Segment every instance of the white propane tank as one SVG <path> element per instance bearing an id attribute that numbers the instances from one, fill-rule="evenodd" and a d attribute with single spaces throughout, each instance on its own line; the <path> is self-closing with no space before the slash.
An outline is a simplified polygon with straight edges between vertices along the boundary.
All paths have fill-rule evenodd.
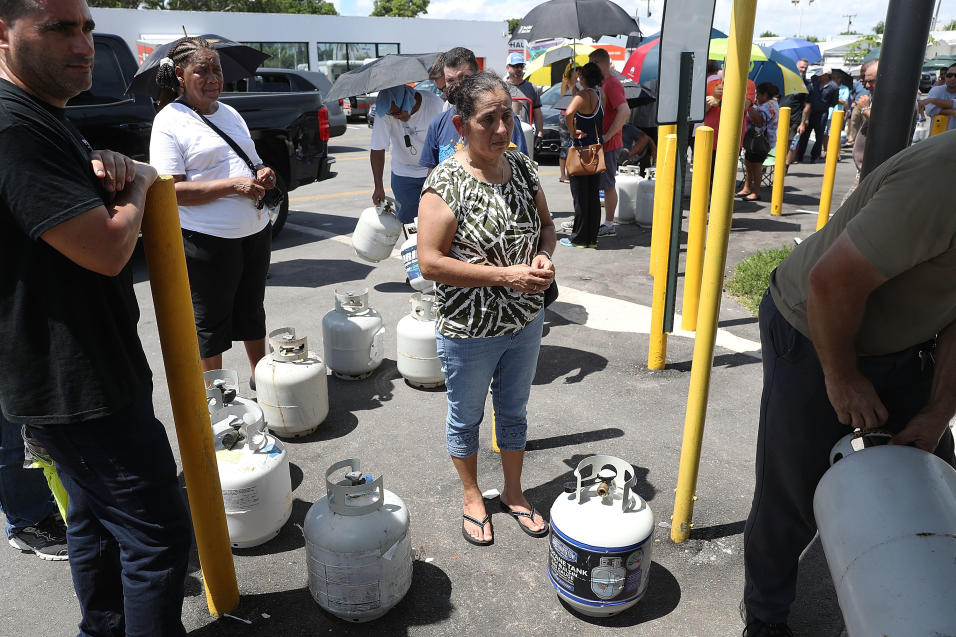
<path id="1" fill-rule="evenodd" d="M 642 598 L 647 589 L 651 558 L 654 517 L 646 502 L 632 490 L 637 481 L 633 466 L 613 456 L 597 455 L 584 459 L 575 470 L 576 482 L 566 483 L 564 492 L 552 504 L 550 520 L 551 527 L 548 575 L 559 597 L 577 611 L 590 616 L 611 616 L 630 608 Z M 585 469 L 590 469 L 586 477 L 581 477 Z"/>
<path id="2" fill-rule="evenodd" d="M 400 498 L 384 488 L 382 475 L 375 479 L 361 473 L 359 460 L 351 459 L 333 464 L 326 472 L 327 495 L 313 504 L 306 516 L 303 531 L 305 539 L 309 589 L 316 602 L 324 609 L 340 618 L 356 622 L 365 622 L 381 617 L 404 597 L 410 587 L 413 571 L 408 509 Z M 330 479 L 331 475 L 346 467 L 349 471 L 335 483 Z"/>
<path id="3" fill-rule="evenodd" d="M 425 388 L 434 388 L 444 384 L 445 379 L 437 352 L 435 329 L 436 323 L 436 316 L 434 307 L 435 299 L 434 295 L 417 292 L 410 296 L 411 312 L 400 320 L 397 326 L 397 367 L 399 372 L 411 386 Z"/>
<path id="4" fill-rule="evenodd" d="M 415 290 L 421 292 L 434 288 L 434 283 L 424 278 L 421 273 L 418 262 L 417 247 L 417 234 L 415 230 L 410 230 L 410 235 L 400 247 L 400 252 L 408 279 L 410 284 Z"/>
<path id="5" fill-rule="evenodd" d="M 309 350 L 306 336 L 296 339 L 294 327 L 283 327 L 270 332 L 268 337 L 272 351 L 258 362 L 255 369 L 258 402 L 271 432 L 281 437 L 297 437 L 311 434 L 328 416 L 329 406 L 326 365 L 315 353 Z"/>
<path id="6" fill-rule="evenodd" d="M 849 636 L 892 635 L 956 635 L 956 616 L 953 609 L 953 587 L 956 582 L 956 471 L 941 458 L 913 447 L 873 444 L 881 434 L 850 434 L 839 441 L 831 453 L 831 467 L 818 482 L 813 503 L 814 514 Z"/>
<path id="7" fill-rule="evenodd" d="M 521 130 L 524 136 L 528 152 L 528 157 L 533 159 L 534 143 L 534 127 L 529 123 L 521 121 Z"/>
<path id="8" fill-rule="evenodd" d="M 656 187 L 655 173 L 652 169 L 647 172 L 648 177 L 637 184 L 637 190 L 635 208 L 635 222 L 642 227 L 651 227 L 653 222 L 654 202 L 655 187 Z"/>
<path id="9" fill-rule="evenodd" d="M 361 213 L 352 236 L 352 244 L 357 256 L 372 262 L 378 262 L 389 257 L 398 239 L 402 233 L 402 224 L 397 217 L 395 211 L 395 200 L 387 197 L 385 203 L 381 205 L 367 208 Z"/>
<path id="10" fill-rule="evenodd" d="M 275 537 L 290 516 L 292 509 L 292 489 L 288 457 L 281 442 L 265 431 L 265 423 L 262 412 L 253 401 L 231 397 L 232 390 L 216 376 L 222 369 L 204 373 L 207 383 L 213 379 L 207 389 L 218 470 L 230 544 L 237 549 L 257 546 Z"/>
<path id="11" fill-rule="evenodd" d="M 638 166 L 622 166 L 618 171 L 616 178 L 616 189 L 618 196 L 618 203 L 615 213 L 614 222 L 621 224 L 634 223 L 637 209 L 637 199 L 639 184 L 645 179 L 641 175 Z"/>
<path id="12" fill-rule="evenodd" d="M 349 380 L 363 378 L 371 374 L 381 364 L 383 357 L 385 328 L 380 314 L 368 305 L 368 289 L 364 288 L 357 291 L 342 289 L 334 289 L 335 307 L 324 316 L 322 321 L 324 352 L 324 357 L 327 365 L 338 377 Z"/>

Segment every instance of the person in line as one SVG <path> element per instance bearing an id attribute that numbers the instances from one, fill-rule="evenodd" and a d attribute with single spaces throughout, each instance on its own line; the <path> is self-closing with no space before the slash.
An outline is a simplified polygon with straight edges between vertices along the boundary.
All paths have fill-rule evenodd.
<path id="1" fill-rule="evenodd" d="M 820 157 L 822 159 L 826 158 L 829 145 L 829 137 L 831 132 L 831 128 L 833 113 L 838 110 L 845 112 L 848 107 L 851 93 L 849 85 L 850 81 L 850 76 L 839 69 L 832 69 L 832 78 L 831 82 L 837 86 L 838 95 L 836 103 L 828 109 L 828 113 Z"/>
<path id="2" fill-rule="evenodd" d="M 847 138 L 845 146 L 852 148 L 855 142 L 856 136 L 862 124 L 862 117 L 861 110 L 863 106 L 862 98 L 871 94 L 864 86 L 863 83 L 862 67 L 859 79 L 852 80 L 851 99 L 851 113 L 848 117 L 847 126 Z"/>
<path id="3" fill-rule="evenodd" d="M 774 98 L 778 93 L 778 89 L 773 83 L 765 82 L 756 87 L 756 102 L 746 110 L 746 118 L 748 127 L 755 127 L 762 131 L 771 149 L 775 148 L 779 108 Z M 763 164 L 769 153 L 758 153 L 745 151 L 744 155 L 746 172 L 744 187 L 735 194 L 747 201 L 759 201 Z"/>
<path id="4" fill-rule="evenodd" d="M 721 114 L 722 110 L 723 76 L 718 66 L 716 74 L 711 72 L 714 68 L 710 63 L 714 61 L 708 61 L 708 80 L 705 89 L 705 104 L 704 125 L 713 128 L 712 166 L 716 166 Z M 742 120 L 755 102 L 756 98 L 756 86 L 752 79 L 747 78 Z M 741 144 L 745 134 L 746 122 L 744 120 L 741 130 Z M 712 189 L 715 171 L 711 170 L 711 187 Z M 745 184 L 739 183 L 740 188 Z"/>
<path id="5" fill-rule="evenodd" d="M 435 83 L 436 87 L 442 94 L 443 106 L 443 110 L 445 110 L 450 106 L 447 101 L 445 95 L 446 84 L 444 78 L 444 53 L 440 53 L 436 58 L 429 70 L 429 79 Z"/>
<path id="6" fill-rule="evenodd" d="M 224 82 L 218 53 L 201 37 L 182 37 L 172 46 L 155 79 L 162 88 L 180 88 L 183 95 L 158 113 L 153 123 L 150 145 L 150 161 L 161 172 L 174 177 L 203 372 L 222 368 L 222 353 L 231 348 L 233 341 L 243 341 L 251 372 L 250 388 L 255 390 L 254 368 L 265 353 L 266 319 L 264 307 L 265 287 L 271 253 L 271 227 L 268 214 L 264 214 L 260 205 L 266 191 L 276 185 L 276 173 L 262 163 L 244 120 L 231 106 L 217 101 Z M 231 139 L 247 156 L 243 159 L 212 126 Z"/>
<path id="7" fill-rule="evenodd" d="M 804 108 L 801 124 L 798 128 L 799 138 L 791 163 L 798 163 L 803 162 L 811 131 L 815 134 L 815 141 L 810 151 L 810 163 L 814 163 L 821 157 L 829 108 L 837 104 L 839 93 L 839 88 L 832 80 L 832 75 L 829 69 L 824 69 L 812 79 L 808 101 Z"/>
<path id="8" fill-rule="evenodd" d="M 853 153 L 853 160 L 858 172 L 861 170 L 867 135 L 868 135 L 872 101 L 875 97 L 879 60 L 874 59 L 862 64 L 861 73 L 864 78 L 862 82 L 864 87 L 870 94 L 862 96 L 856 101 L 860 108 L 862 122 L 854 140 Z"/>
<path id="9" fill-rule="evenodd" d="M 515 52 L 508 55 L 506 61 L 507 81 L 512 97 L 523 97 L 530 100 L 532 112 L 529 118 L 535 129 L 539 144 L 544 130 L 540 96 L 536 87 L 528 80 L 524 79 L 525 60 L 523 54 Z M 525 111 L 529 107 L 525 102 L 516 103 L 513 107 L 518 111 Z"/>
<path id="10" fill-rule="evenodd" d="M 599 88 L 604 80 L 601 70 L 596 64 L 590 62 L 581 67 L 580 78 L 582 89 L 573 98 L 566 111 L 565 118 L 574 146 L 584 146 L 602 143 L 603 113 Z M 570 237 L 561 238 L 560 244 L 566 247 L 596 248 L 601 221 L 601 211 L 599 193 L 601 174 L 593 175 L 571 175 L 570 180 L 574 209 L 574 219 Z"/>
<path id="11" fill-rule="evenodd" d="M 826 225 L 801 243 L 772 275 L 759 312 L 764 374 L 756 453 L 756 487 L 744 534 L 746 636 L 791 634 L 785 623 L 795 597 L 799 557 L 816 533 L 812 502 L 817 483 L 829 466 L 829 453 L 834 444 L 853 429 L 885 428 L 895 434 L 890 444 L 914 445 L 956 466 L 950 422 L 956 412 L 956 217 L 949 209 L 949 197 L 936 185 L 949 177 L 956 158 L 956 132 L 948 132 L 901 151 L 871 172 Z"/>
<path id="12" fill-rule="evenodd" d="M 492 72 L 482 72 L 465 77 L 457 91 L 454 122 L 469 143 L 433 170 L 427 180 L 420 205 L 418 244 L 419 263 L 423 276 L 436 282 L 438 316 L 436 330 L 438 353 L 446 379 L 448 409 L 446 425 L 446 446 L 464 488 L 462 535 L 471 544 L 483 546 L 493 543 L 494 529 L 477 481 L 478 431 L 490 385 L 504 480 L 499 503 L 503 511 L 514 517 L 523 532 L 538 538 L 548 534 L 549 525 L 522 494 L 521 477 L 527 430 L 527 404 L 536 367 L 542 332 L 544 292 L 555 279 L 551 255 L 557 238 L 534 163 L 521 152 L 507 151 L 515 123 L 508 86 Z"/>
<path id="13" fill-rule="evenodd" d="M 797 68 L 806 87 L 806 92 L 791 93 L 780 98 L 779 103 L 780 108 L 786 106 L 790 108 L 790 126 L 788 134 L 788 146 L 787 166 L 795 162 L 796 152 L 792 142 L 798 134 L 802 134 L 803 129 L 799 127 L 803 124 L 804 110 L 808 100 L 811 87 L 806 75 L 809 64 L 808 59 L 802 58 L 796 62 Z"/>
<path id="14" fill-rule="evenodd" d="M 157 177 L 157 170 L 116 153 L 92 149 L 66 116 L 66 101 L 91 87 L 94 53 L 92 16 L 85 0 L 6 0 L 0 4 L 0 288 L 0 407 L 6 420 L 24 427 L 25 434 L 52 456 L 69 499 L 67 541 L 82 635 L 185 635 L 181 614 L 191 532 L 165 427 L 153 416 L 151 371 L 136 329 L 139 316 L 130 262 L 138 237 L 147 191 Z"/>
<path id="15" fill-rule="evenodd" d="M 945 81 L 944 85 L 932 87 L 925 98 L 918 100 L 919 105 L 925 109 L 926 116 L 932 118 L 938 115 L 948 116 L 947 130 L 953 130 L 956 126 L 956 64 L 952 64 L 945 72 Z"/>
<path id="16" fill-rule="evenodd" d="M 428 170 L 418 164 L 418 156 L 425 144 L 425 138 L 428 126 L 442 111 L 443 101 L 431 92 L 417 91 L 405 84 L 380 91 L 376 103 L 376 112 L 380 115 L 374 120 L 370 148 L 370 161 L 374 185 L 372 201 L 377 207 L 386 199 L 383 178 L 386 150 L 391 149 L 391 188 L 397 204 L 397 217 L 403 224 L 413 223 L 417 216 L 420 195 Z"/>
<path id="17" fill-rule="evenodd" d="M 601 87 L 603 119 L 603 128 L 602 135 L 606 169 L 601 175 L 600 186 L 604 193 L 605 221 L 599 229 L 599 236 L 612 236 L 616 234 L 614 219 L 618 199 L 615 179 L 617 170 L 616 151 L 623 146 L 621 131 L 630 114 L 630 109 L 627 103 L 625 91 L 619 79 L 612 74 L 610 58 L 606 49 L 597 48 L 589 54 L 589 61 L 600 67 L 603 77 Z"/>
<path id="18" fill-rule="evenodd" d="M 654 164 L 657 150 L 656 145 L 649 135 L 639 128 L 631 124 L 625 124 L 622 130 L 623 147 L 618 152 L 617 166 L 638 165 L 643 176 L 647 168 Z"/>
<path id="19" fill-rule="evenodd" d="M 465 78 L 478 72 L 477 60 L 471 50 L 461 47 L 456 47 L 443 54 L 444 74 L 446 85 L 446 98 L 452 107 L 446 110 L 429 124 L 423 148 L 419 158 L 419 164 L 430 171 L 443 161 L 467 145 L 468 139 L 454 123 L 454 117 L 457 113 L 455 109 L 455 90 Z M 517 115 L 515 114 L 511 142 L 519 151 L 527 155 L 528 149 Z"/>
<path id="20" fill-rule="evenodd" d="M 559 182 L 564 183 L 569 183 L 569 179 L 566 171 L 566 161 L 568 150 L 570 143 L 570 137 L 565 118 L 566 110 L 561 110 L 558 120 L 558 126 L 560 142 L 559 151 L 559 172 L 560 170 Z M 560 87 L 561 96 L 574 95 L 578 94 L 579 74 L 579 69 L 573 59 L 568 64 L 562 76 L 561 89 Z"/>

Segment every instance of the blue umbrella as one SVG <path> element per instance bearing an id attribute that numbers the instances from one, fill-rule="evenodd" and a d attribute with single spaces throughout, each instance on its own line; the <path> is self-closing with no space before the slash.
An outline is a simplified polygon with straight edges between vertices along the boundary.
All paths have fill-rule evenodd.
<path id="1" fill-rule="evenodd" d="M 763 61 L 754 61 L 747 76 L 758 85 L 764 82 L 769 82 L 778 87 L 781 96 L 793 93 L 806 93 L 806 88 L 794 61 L 782 53 L 771 48 L 760 47 L 769 60 Z"/>
<path id="2" fill-rule="evenodd" d="M 786 56 L 795 62 L 801 59 L 806 59 L 812 64 L 822 61 L 822 55 L 817 44 L 805 40 L 794 38 L 787 38 L 773 43 L 770 47 Z"/>

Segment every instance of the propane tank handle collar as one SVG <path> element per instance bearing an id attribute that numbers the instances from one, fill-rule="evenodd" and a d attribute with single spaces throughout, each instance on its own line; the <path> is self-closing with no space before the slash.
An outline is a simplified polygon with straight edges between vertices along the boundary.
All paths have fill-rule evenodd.
<path id="1" fill-rule="evenodd" d="M 397 206 L 394 198 L 386 196 L 383 203 L 376 206 L 376 210 L 379 215 L 386 214 L 390 214 L 397 217 L 396 210 Z"/>
<path id="2" fill-rule="evenodd" d="M 583 485 L 582 473 L 584 469 L 591 467 L 590 477 L 597 477 L 597 473 L 606 465 L 612 465 L 617 473 L 614 481 L 618 482 L 618 477 L 622 480 L 630 472 L 631 478 L 623 483 L 622 511 L 627 511 L 630 501 L 630 494 L 637 482 L 637 477 L 632 465 L 621 459 L 612 456 L 602 455 L 597 455 L 586 458 L 580 462 L 574 472 L 577 482 L 577 497 L 578 503 L 583 503 L 586 489 Z"/>
<path id="3" fill-rule="evenodd" d="M 295 329 L 291 327 L 283 327 L 271 331 L 268 336 L 269 343 L 272 349 L 271 356 L 274 361 L 292 362 L 308 358 L 308 352 L 307 337 L 295 338 Z"/>
<path id="4" fill-rule="evenodd" d="M 348 459 L 333 464 L 326 470 L 325 477 L 329 507 L 332 512 L 343 515 L 356 516 L 363 515 L 374 512 L 382 507 L 385 501 L 383 479 L 381 475 L 369 482 L 353 486 L 338 484 L 331 480 L 330 476 L 342 469 L 348 467 L 350 471 L 345 473 L 361 471 L 359 459 Z M 363 505 L 348 505 L 348 499 L 373 494 L 378 491 L 378 498 L 373 502 Z"/>

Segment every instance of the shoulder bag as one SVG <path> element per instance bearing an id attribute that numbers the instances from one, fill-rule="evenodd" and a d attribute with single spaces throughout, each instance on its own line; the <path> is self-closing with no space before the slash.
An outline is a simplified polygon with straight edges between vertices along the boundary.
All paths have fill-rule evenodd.
<path id="1" fill-rule="evenodd" d="M 757 155 L 767 155 L 770 151 L 770 144 L 766 134 L 766 128 L 769 123 L 761 127 L 753 124 L 748 128 L 744 136 L 743 143 L 743 147 L 746 152 Z"/>
<path id="2" fill-rule="evenodd" d="M 566 173 L 571 176 L 583 176 L 596 175 L 605 172 L 606 168 L 604 158 L 603 145 L 600 143 L 588 145 L 575 145 L 573 140 L 571 145 L 568 149 L 568 154 L 566 160 Z M 594 126 L 596 139 L 600 139 L 597 129 L 597 121 L 591 120 Z"/>
<path id="3" fill-rule="evenodd" d="M 544 292 L 544 301 L 543 305 L 546 309 L 558 298 L 559 292 L 556 279 L 552 279 L 552 283 Z M 534 191 L 532 179 L 523 159 L 519 157 L 516 163 L 528 188 Z"/>

